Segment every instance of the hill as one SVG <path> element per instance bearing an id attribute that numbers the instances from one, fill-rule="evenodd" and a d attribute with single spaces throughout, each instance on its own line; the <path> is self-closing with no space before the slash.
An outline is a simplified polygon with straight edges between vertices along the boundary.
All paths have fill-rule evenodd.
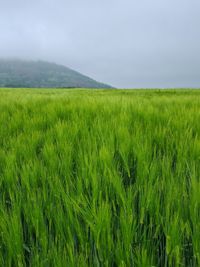
<path id="1" fill-rule="evenodd" d="M 110 88 L 110 86 L 96 81 L 82 74 L 67 67 L 53 63 L 46 62 L 42 61 L 33 61 L 11 60 L 4 60 L 0 59 L 0 87 L 29 87 L 38 88 L 36 87 L 53 88 L 73 87 L 80 88 Z"/>

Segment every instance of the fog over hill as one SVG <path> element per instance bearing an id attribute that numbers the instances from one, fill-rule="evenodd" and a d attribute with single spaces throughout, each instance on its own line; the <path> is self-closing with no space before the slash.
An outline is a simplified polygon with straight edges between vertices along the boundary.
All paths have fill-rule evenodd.
<path id="1" fill-rule="evenodd" d="M 36 87 L 53 88 L 75 87 L 80 88 L 110 88 L 110 86 L 96 81 L 84 75 L 65 66 L 47 62 L 43 61 L 26 61 L 14 59 L 0 59 L 0 87 L 31 87 L 38 88 Z"/>
<path id="2" fill-rule="evenodd" d="M 0 50 L 0 58 L 15 57 L 25 60 L 41 60 L 58 63 L 85 74 L 94 79 L 121 88 L 161 88 L 200 87 L 200 55 L 199 51 L 200 43 L 200 18 L 199 14 L 200 6 L 200 0 L 145 0 L 141 1 L 125 0 L 84 0 L 0 0 L 0 35 L 1 39 Z"/>

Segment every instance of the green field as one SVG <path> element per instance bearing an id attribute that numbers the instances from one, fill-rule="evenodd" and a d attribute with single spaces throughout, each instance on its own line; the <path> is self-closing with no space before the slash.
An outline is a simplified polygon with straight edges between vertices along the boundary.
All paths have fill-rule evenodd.
<path id="1" fill-rule="evenodd" d="M 159 266 L 200 266 L 200 90 L 98 90 L 0 89 L 0 266 L 7 267 L 37 266 L 54 267 L 82 266 L 113 267 L 135 266 L 142 267 Z"/>

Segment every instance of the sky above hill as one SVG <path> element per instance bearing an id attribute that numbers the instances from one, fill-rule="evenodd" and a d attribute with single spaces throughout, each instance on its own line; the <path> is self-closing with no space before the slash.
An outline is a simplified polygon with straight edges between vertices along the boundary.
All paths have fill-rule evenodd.
<path id="1" fill-rule="evenodd" d="M 91 77 L 99 81 L 123 88 L 160 87 L 200 87 L 200 0 L 194 0 L 67 0 L 0 0 L 0 58 L 15 58 L 51 61 L 65 65 Z"/>

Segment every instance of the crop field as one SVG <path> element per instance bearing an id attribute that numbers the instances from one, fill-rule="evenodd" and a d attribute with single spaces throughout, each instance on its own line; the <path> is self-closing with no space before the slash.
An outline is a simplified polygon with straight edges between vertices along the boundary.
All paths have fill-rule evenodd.
<path id="1" fill-rule="evenodd" d="M 200 266 L 200 90 L 99 90 L 77 89 L 0 89 L 0 266 L 7 267 L 39 266 L 44 267 L 84 267 L 88 266 L 107 267 L 153 267 Z"/>

